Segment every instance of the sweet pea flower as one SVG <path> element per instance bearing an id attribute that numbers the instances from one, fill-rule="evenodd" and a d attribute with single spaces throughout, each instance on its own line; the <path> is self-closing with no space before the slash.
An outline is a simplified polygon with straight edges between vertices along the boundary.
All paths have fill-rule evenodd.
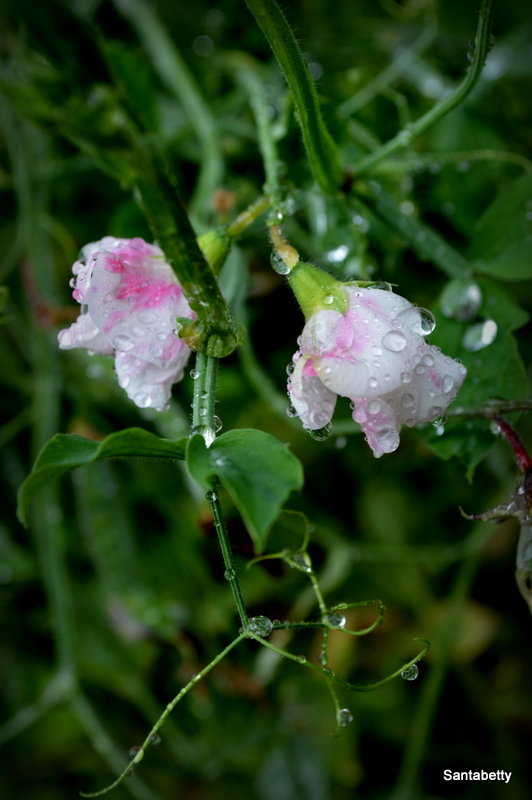
<path id="1" fill-rule="evenodd" d="M 91 353 L 114 356 L 118 383 L 137 406 L 163 410 L 169 400 L 172 384 L 181 379 L 190 351 L 187 345 L 174 333 L 177 317 L 195 318 L 175 276 L 159 246 L 147 244 L 142 238 L 124 239 L 107 236 L 82 248 L 80 260 L 74 263 L 72 270 L 75 277 L 71 283 L 74 287 L 73 296 L 82 306 L 78 319 L 68 328 L 59 332 L 58 337 L 60 349 L 83 347 Z"/>
<path id="2" fill-rule="evenodd" d="M 394 451 L 399 446 L 399 433 L 402 423 L 410 427 L 439 418 L 458 393 L 466 374 L 464 366 L 427 343 L 424 338 L 434 327 L 433 316 L 391 291 L 337 284 L 346 297 L 345 311 L 325 308 L 323 304 L 308 317 L 293 360 L 294 367 L 288 382 L 288 393 L 295 411 L 308 431 L 319 430 L 330 423 L 338 394 L 352 400 L 353 418 L 361 427 L 376 458 Z M 322 303 L 333 302 L 333 295 Z"/>

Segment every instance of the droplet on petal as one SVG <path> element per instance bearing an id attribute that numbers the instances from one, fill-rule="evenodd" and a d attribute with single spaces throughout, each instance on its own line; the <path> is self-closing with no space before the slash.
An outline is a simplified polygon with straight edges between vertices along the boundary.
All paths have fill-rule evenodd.
<path id="1" fill-rule="evenodd" d="M 444 394 L 448 394 L 454 389 L 455 383 L 452 377 L 446 374 L 443 379 L 442 386 L 442 390 Z"/>
<path id="2" fill-rule="evenodd" d="M 382 340 L 383 347 L 392 352 L 401 352 L 405 347 L 407 342 L 406 337 L 401 331 L 393 329 L 385 334 Z"/>

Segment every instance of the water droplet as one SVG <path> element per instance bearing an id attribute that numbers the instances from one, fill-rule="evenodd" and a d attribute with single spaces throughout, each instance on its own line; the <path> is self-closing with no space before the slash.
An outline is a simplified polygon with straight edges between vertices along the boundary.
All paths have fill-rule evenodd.
<path id="1" fill-rule="evenodd" d="M 217 433 L 222 429 L 223 425 L 221 418 L 218 416 L 214 416 L 213 420 L 215 432 Z"/>
<path id="2" fill-rule="evenodd" d="M 277 273 L 282 275 L 286 275 L 290 272 L 290 268 L 286 264 L 282 258 L 276 251 L 272 251 L 270 259 L 271 266 Z"/>
<path id="3" fill-rule="evenodd" d="M 483 322 L 477 323 L 470 326 L 465 331 L 462 341 L 463 346 L 468 350 L 474 352 L 481 350 L 493 343 L 497 335 L 497 323 L 493 320 L 486 320 Z"/>
<path id="4" fill-rule="evenodd" d="M 382 343 L 383 347 L 392 352 L 400 352 L 406 347 L 406 337 L 400 330 L 390 330 L 383 336 Z"/>
<path id="5" fill-rule="evenodd" d="M 393 290 L 392 286 L 389 282 L 383 281 L 377 281 L 373 283 L 372 283 L 370 287 L 369 288 L 373 289 L 377 289 L 383 291 L 392 292 Z"/>
<path id="6" fill-rule="evenodd" d="M 262 616 L 258 616 L 248 619 L 248 626 L 250 633 L 263 637 L 268 637 L 273 629 L 273 623 L 268 617 Z"/>
<path id="7" fill-rule="evenodd" d="M 406 384 L 410 383 L 412 379 L 412 375 L 411 372 L 402 372 L 400 375 L 401 383 Z"/>
<path id="8" fill-rule="evenodd" d="M 290 404 L 286 409 L 286 413 L 288 417 L 293 418 L 297 416 L 297 413 L 295 408 Z"/>
<path id="9" fill-rule="evenodd" d="M 404 393 L 401 398 L 401 403 L 405 408 L 409 408 L 413 407 L 415 403 L 415 399 L 413 395 L 409 393 Z"/>
<path id="10" fill-rule="evenodd" d="M 392 321 L 393 325 L 399 328 L 406 328 L 425 337 L 432 332 L 436 326 L 434 315 L 427 309 L 414 306 L 411 306 L 400 313 L 397 318 Z"/>
<path id="11" fill-rule="evenodd" d="M 336 610 L 332 610 L 327 612 L 326 617 L 327 622 L 331 627 L 341 629 L 345 627 L 346 623 L 346 618 L 340 611 Z"/>
<path id="12" fill-rule="evenodd" d="M 207 414 L 207 409 L 203 407 L 201 408 L 200 408 L 198 412 L 200 417 L 205 417 Z"/>
<path id="13" fill-rule="evenodd" d="M 323 299 L 324 304 L 329 305 L 331 305 L 334 301 L 334 296 L 332 295 L 326 295 Z"/>
<path id="14" fill-rule="evenodd" d="M 161 738 L 159 734 L 155 733 L 150 735 L 150 744 L 154 746 L 158 746 L 161 742 Z"/>
<path id="15" fill-rule="evenodd" d="M 378 386 L 378 382 L 377 378 L 373 377 L 370 377 L 368 381 L 368 386 L 371 388 L 375 388 Z"/>
<path id="16" fill-rule="evenodd" d="M 482 293 L 480 287 L 467 278 L 459 278 L 451 281 L 446 287 L 441 295 L 440 304 L 442 312 L 446 317 L 464 321 L 471 319 L 476 315 L 482 304 Z"/>
<path id="17" fill-rule="evenodd" d="M 399 442 L 398 432 L 391 428 L 384 428 L 374 433 L 374 437 L 381 450 L 386 453 L 392 452 L 397 449 Z"/>
<path id="18" fill-rule="evenodd" d="M 372 354 L 376 356 L 381 356 L 382 354 L 382 350 L 379 346 L 375 345 L 374 344 L 371 348 Z"/>
<path id="19" fill-rule="evenodd" d="M 190 370 L 190 377 L 194 380 L 196 380 L 199 376 L 199 372 L 198 370 L 193 368 L 193 369 Z"/>
<path id="20" fill-rule="evenodd" d="M 77 280 L 74 276 L 73 278 L 71 278 L 69 282 L 69 286 L 74 289 L 74 287 L 75 289 L 77 284 Z"/>
<path id="21" fill-rule="evenodd" d="M 218 499 L 217 494 L 214 490 L 211 490 L 207 492 L 205 496 L 208 502 L 211 503 L 215 502 Z"/>
<path id="22" fill-rule="evenodd" d="M 296 657 L 298 662 L 302 664 L 305 664 L 307 660 L 306 656 L 302 655 L 297 655 Z"/>
<path id="23" fill-rule="evenodd" d="M 134 395 L 133 400 L 136 405 L 141 408 L 146 408 L 151 406 L 152 400 L 150 395 L 141 392 Z"/>
<path id="24" fill-rule="evenodd" d="M 402 678 L 408 681 L 414 681 L 418 676 L 419 670 L 416 664 L 412 664 L 401 672 L 400 674 Z"/>
<path id="25" fill-rule="evenodd" d="M 347 708 L 343 708 L 338 711 L 337 717 L 338 723 L 340 727 L 345 727 L 351 723 L 354 718 L 352 712 Z"/>
<path id="26" fill-rule="evenodd" d="M 295 368 L 295 364 L 292 362 L 291 362 L 287 365 L 286 370 L 286 372 L 288 376 L 292 375 L 293 372 Z"/>
<path id="27" fill-rule="evenodd" d="M 328 261 L 337 264 L 341 263 L 345 260 L 349 253 L 349 248 L 345 245 L 341 245 L 325 253 Z"/>
<path id="28" fill-rule="evenodd" d="M 124 352 L 128 352 L 134 347 L 134 343 L 130 340 L 128 336 L 122 334 L 118 334 L 112 341 L 112 345 L 114 349 Z"/>
<path id="29" fill-rule="evenodd" d="M 128 752 L 128 756 L 131 758 L 135 758 L 138 754 L 140 752 L 141 748 L 139 745 L 135 745 L 130 748 Z"/>
<path id="30" fill-rule="evenodd" d="M 224 578 L 228 581 L 232 581 L 236 577 L 236 573 L 234 569 L 226 569 L 224 573 Z"/>
<path id="31" fill-rule="evenodd" d="M 317 659 L 318 663 L 322 666 L 327 666 L 328 660 L 328 655 L 326 650 L 321 650 L 317 657 Z"/>
<path id="32" fill-rule="evenodd" d="M 358 228 L 361 233 L 366 233 L 369 229 L 369 222 L 365 218 L 358 214 L 355 214 L 352 219 L 353 225 Z"/>
<path id="33" fill-rule="evenodd" d="M 367 410 L 370 415 L 374 416 L 378 414 L 380 412 L 381 408 L 381 404 L 379 400 L 372 400 L 368 405 Z"/>
<path id="34" fill-rule="evenodd" d="M 314 439 L 318 441 L 322 441 L 330 437 L 332 427 L 330 423 L 321 428 L 313 430 L 309 429 L 306 429 L 307 433 Z"/>
<path id="35" fill-rule="evenodd" d="M 312 569 L 308 555 L 305 553 L 295 553 L 290 556 L 289 561 L 290 564 L 297 569 L 303 572 L 308 573 L 312 572 Z"/>

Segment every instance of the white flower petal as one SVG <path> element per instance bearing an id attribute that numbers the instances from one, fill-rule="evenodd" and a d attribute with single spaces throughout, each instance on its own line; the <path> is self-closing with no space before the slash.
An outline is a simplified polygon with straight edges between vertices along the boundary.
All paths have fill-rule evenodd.
<path id="1" fill-rule="evenodd" d="M 162 410 L 168 401 L 172 384 L 181 378 L 190 350 L 173 332 L 176 326 L 176 317 L 195 318 L 177 280 L 159 247 L 148 244 L 141 239 L 118 239 L 111 236 L 83 247 L 81 258 L 72 268 L 77 280 L 74 297 L 87 306 L 88 312 L 81 315 L 75 324 L 59 334 L 60 347 L 86 347 L 91 351 L 117 356 L 115 364 L 120 385 L 137 405 Z"/>
<path id="2" fill-rule="evenodd" d="M 321 381 L 312 368 L 312 360 L 303 355 L 296 360 L 294 370 L 288 381 L 288 391 L 292 404 L 301 420 L 304 427 L 310 430 L 318 430 L 326 426 L 332 418 L 336 402 L 336 394 L 330 391 Z"/>
<path id="3" fill-rule="evenodd" d="M 106 355 L 112 355 L 113 349 L 107 339 L 103 336 L 88 313 L 86 314 L 81 314 L 75 322 L 70 327 L 59 332 L 58 337 L 59 345 L 61 349 L 70 349 L 78 347 L 84 347 L 95 353 Z"/>
<path id="4" fill-rule="evenodd" d="M 335 406 L 332 399 L 336 394 L 350 398 L 354 404 L 354 418 L 361 426 L 376 457 L 398 448 L 400 424 L 411 426 L 432 420 L 441 415 L 456 396 L 467 373 L 463 366 L 426 343 L 425 338 L 434 322 L 430 313 L 416 307 L 400 296 L 388 291 L 344 286 L 349 308 L 344 315 L 334 311 L 319 311 L 307 321 L 300 341 L 303 353 L 289 382 L 289 390 L 294 406 L 306 427 L 313 427 L 309 423 L 313 405 L 309 404 L 310 386 L 313 394 L 326 398 L 327 413 Z"/>

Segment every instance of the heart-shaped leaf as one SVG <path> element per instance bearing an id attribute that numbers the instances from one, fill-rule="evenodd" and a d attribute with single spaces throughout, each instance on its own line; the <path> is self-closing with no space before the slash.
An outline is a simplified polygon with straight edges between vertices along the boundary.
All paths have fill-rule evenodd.
<path id="1" fill-rule="evenodd" d="M 289 451 L 288 446 L 267 433 L 252 429 L 236 429 L 228 432 L 217 438 L 208 449 L 201 436 L 197 435 L 190 439 L 187 449 L 187 466 L 192 477 L 207 490 L 212 488 L 212 477 L 218 477 L 242 515 L 255 546 L 256 552 L 261 552 L 265 544 L 270 527 L 280 513 L 284 502 L 292 490 L 301 488 L 303 481 L 303 471 L 300 461 Z"/>
<path id="2" fill-rule="evenodd" d="M 18 497 L 18 517 L 22 523 L 26 525 L 27 511 L 32 497 L 38 489 L 51 480 L 76 468 L 104 459 L 133 458 L 151 458 L 175 460 L 182 460 L 185 456 L 185 440 L 175 441 L 165 439 L 139 428 L 131 428 L 111 434 L 102 441 L 97 442 L 75 434 L 55 434 L 43 448 L 37 458 L 31 472 L 20 487 Z"/>

